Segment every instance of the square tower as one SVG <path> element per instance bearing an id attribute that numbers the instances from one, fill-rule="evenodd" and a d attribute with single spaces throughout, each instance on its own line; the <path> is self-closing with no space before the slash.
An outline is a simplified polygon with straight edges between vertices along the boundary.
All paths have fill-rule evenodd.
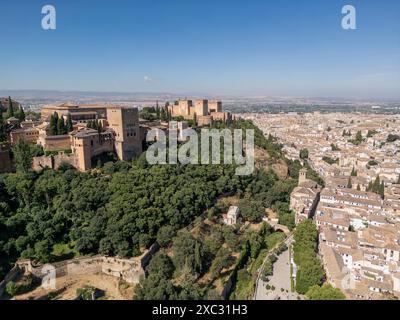
<path id="1" fill-rule="evenodd" d="M 111 106 L 107 108 L 107 120 L 110 128 L 114 130 L 115 134 L 115 150 L 120 160 L 130 160 L 134 157 L 140 155 L 142 151 L 142 142 L 140 137 L 139 118 L 138 109 L 131 107 Z"/>
<path id="2" fill-rule="evenodd" d="M 303 168 L 299 170 L 299 177 L 298 184 L 299 186 L 304 183 L 307 182 L 307 169 L 305 168 Z"/>
<path id="3" fill-rule="evenodd" d="M 181 116 L 186 116 L 190 115 L 190 109 L 192 106 L 192 100 L 179 100 L 179 112 Z"/>
<path id="4" fill-rule="evenodd" d="M 222 112 L 222 102 L 219 100 L 210 100 L 208 104 L 210 114 L 211 113 L 218 112 Z"/>
<path id="5" fill-rule="evenodd" d="M 197 116 L 204 116 L 208 115 L 208 100 L 200 99 L 195 101 L 195 112 Z"/>

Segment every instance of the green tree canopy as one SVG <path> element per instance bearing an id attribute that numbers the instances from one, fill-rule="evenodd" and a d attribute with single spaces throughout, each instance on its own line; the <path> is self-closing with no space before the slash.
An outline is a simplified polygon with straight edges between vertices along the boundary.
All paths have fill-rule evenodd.
<path id="1" fill-rule="evenodd" d="M 308 159 L 309 155 L 309 153 L 308 149 L 301 149 L 300 151 L 299 158 L 305 160 L 303 159 Z"/>
<path id="2" fill-rule="evenodd" d="M 315 285 L 321 285 L 325 274 L 323 269 L 320 263 L 317 259 L 308 260 L 307 262 L 302 263 L 299 267 L 296 278 L 296 291 L 301 294 L 305 294 L 309 289 L 311 287 Z"/>
<path id="3" fill-rule="evenodd" d="M 321 285 L 325 275 L 324 270 L 316 253 L 318 241 L 318 231 L 312 220 L 306 219 L 299 223 L 296 228 L 294 234 L 294 238 L 295 242 L 293 246 L 294 256 L 293 255 L 294 261 L 298 267 L 298 271 L 296 279 L 296 291 L 304 295 L 312 285 Z"/>
<path id="4" fill-rule="evenodd" d="M 168 279 L 171 278 L 172 274 L 174 270 L 174 266 L 171 260 L 166 254 L 162 252 L 157 252 L 151 260 L 147 268 L 147 271 L 152 274 L 155 273 L 159 273 Z"/>
<path id="5" fill-rule="evenodd" d="M 17 171 L 23 172 L 27 172 L 30 170 L 32 161 L 32 157 L 30 145 L 24 140 L 22 138 L 18 143 L 14 145 L 12 149 L 16 166 Z"/>
<path id="6" fill-rule="evenodd" d="M 310 287 L 306 294 L 306 297 L 310 300 L 345 300 L 346 298 L 344 294 L 342 293 L 340 289 L 332 287 L 333 286 L 329 284 L 325 284 L 321 286 L 315 285 Z"/>
<path id="7" fill-rule="evenodd" d="M 10 96 L 8 97 L 9 101 L 9 104 L 7 114 L 7 118 L 14 117 L 14 109 L 12 100 Z"/>
<path id="8" fill-rule="evenodd" d="M 239 206 L 241 214 L 245 220 L 252 222 L 257 222 L 261 220 L 265 213 L 265 209 L 261 201 L 246 199 L 242 199 L 239 204 Z"/>

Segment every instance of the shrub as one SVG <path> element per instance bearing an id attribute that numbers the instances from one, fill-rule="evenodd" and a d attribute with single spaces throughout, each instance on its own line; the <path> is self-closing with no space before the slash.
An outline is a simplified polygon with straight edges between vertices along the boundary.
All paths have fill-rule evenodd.
<path id="1" fill-rule="evenodd" d="M 32 275 L 30 275 L 23 278 L 20 283 L 15 283 L 14 281 L 10 281 L 6 286 L 6 291 L 9 295 L 13 297 L 13 296 L 20 295 L 26 293 L 30 291 L 34 285 L 34 279 Z"/>

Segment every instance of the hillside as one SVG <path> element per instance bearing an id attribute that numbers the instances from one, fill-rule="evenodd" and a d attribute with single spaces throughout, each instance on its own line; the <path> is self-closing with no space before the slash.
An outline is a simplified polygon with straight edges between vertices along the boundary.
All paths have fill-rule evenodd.
<path id="1" fill-rule="evenodd" d="M 187 226 L 206 211 L 212 209 L 217 199 L 222 196 L 234 195 L 238 200 L 244 219 L 251 222 L 259 222 L 265 213 L 265 208 L 272 208 L 278 215 L 281 224 L 293 227 L 294 215 L 288 210 L 289 194 L 297 182 L 293 179 L 281 180 L 278 174 L 268 168 L 260 168 L 250 176 L 235 176 L 235 165 L 175 165 L 149 166 L 143 156 L 131 162 L 109 162 L 102 165 L 95 170 L 85 173 L 79 172 L 68 166 L 62 166 L 59 171 L 45 169 L 40 172 L 19 172 L 0 176 L 0 277 L 4 276 L 18 258 L 33 259 L 44 263 L 70 258 L 75 255 L 100 254 L 125 257 L 135 256 L 140 253 L 142 248 L 149 247 L 168 228 L 167 238 L 171 240 L 179 229 Z M 256 144 L 265 150 L 274 163 L 280 163 L 282 157 L 277 146 L 258 132 L 256 136 Z M 251 123 L 239 120 L 233 127 L 253 127 Z M 56 253 L 61 247 L 68 248 L 63 254 Z"/>

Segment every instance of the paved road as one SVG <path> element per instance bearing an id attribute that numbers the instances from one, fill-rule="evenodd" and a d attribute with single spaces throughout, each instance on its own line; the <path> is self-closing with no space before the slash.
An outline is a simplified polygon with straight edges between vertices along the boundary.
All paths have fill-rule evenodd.
<path id="1" fill-rule="evenodd" d="M 278 258 L 274 265 L 274 270 L 273 274 L 270 278 L 269 282 L 264 282 L 260 277 L 258 283 L 257 290 L 255 296 L 255 300 L 296 300 L 300 297 L 296 292 L 291 292 L 290 275 L 290 271 L 289 250 L 285 250 Z M 275 290 L 268 289 L 267 291 L 266 286 L 268 284 L 275 287 Z M 288 246 L 293 241 L 290 237 L 286 243 Z"/>

